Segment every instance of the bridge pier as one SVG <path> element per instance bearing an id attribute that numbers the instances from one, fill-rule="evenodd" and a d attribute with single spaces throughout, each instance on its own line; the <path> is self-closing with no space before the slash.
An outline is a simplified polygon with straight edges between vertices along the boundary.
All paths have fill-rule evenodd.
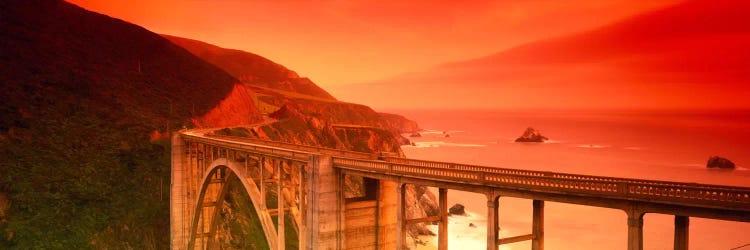
<path id="1" fill-rule="evenodd" d="M 379 180 L 378 203 L 378 216 L 377 241 L 378 249 L 385 250 L 389 250 L 396 249 L 397 234 L 396 234 L 398 223 L 393 219 L 397 217 L 397 210 L 399 209 L 397 205 L 399 199 L 396 194 L 398 194 L 398 184 L 391 181 Z"/>
<path id="2" fill-rule="evenodd" d="M 689 247 L 689 217 L 685 216 L 675 216 L 675 220 L 674 245 L 674 250 L 687 250 Z"/>
<path id="3" fill-rule="evenodd" d="M 406 219 L 405 211 L 406 207 L 405 198 L 405 192 L 406 188 L 404 183 L 398 183 L 397 188 L 397 231 L 396 229 L 397 235 L 396 243 L 397 245 L 397 250 L 401 250 L 405 249 L 406 241 L 406 228 L 405 217 Z"/>
<path id="4" fill-rule="evenodd" d="M 447 189 L 443 188 L 439 188 L 439 212 L 440 220 L 438 226 L 438 250 L 448 250 L 448 226 L 447 205 L 448 207 L 447 198 Z"/>
<path id="5" fill-rule="evenodd" d="M 544 250 L 544 200 L 533 200 L 533 209 L 532 230 L 533 237 L 532 240 L 532 247 L 531 245 L 532 250 Z"/>
<path id="6" fill-rule="evenodd" d="M 627 220 L 628 228 L 628 250 L 643 250 L 643 219 L 644 213 L 633 208 L 633 209 L 627 212 L 628 216 Z"/>
<path id="7" fill-rule="evenodd" d="M 499 228 L 499 224 L 498 220 L 499 210 L 498 212 L 499 204 L 499 196 L 493 195 L 488 195 L 487 208 L 488 213 L 487 216 L 487 250 L 498 250 Z"/>
<path id="8" fill-rule="evenodd" d="M 185 159 L 185 142 L 176 131 L 176 134 L 172 136 L 171 163 L 170 198 L 170 249 L 182 249 L 187 247 L 187 242 L 186 240 L 189 235 L 186 225 L 188 213 L 185 209 L 189 206 L 188 202 L 186 181 L 183 180 L 186 178 Z"/>
<path id="9" fill-rule="evenodd" d="M 332 167 L 332 160 L 331 156 L 321 155 L 311 155 L 309 161 L 308 166 L 310 167 L 308 187 L 309 192 L 308 196 L 307 223 L 307 230 L 305 233 L 307 249 L 343 249 L 343 226 L 344 224 L 342 211 L 344 199 L 341 185 L 342 179 L 338 170 Z"/>

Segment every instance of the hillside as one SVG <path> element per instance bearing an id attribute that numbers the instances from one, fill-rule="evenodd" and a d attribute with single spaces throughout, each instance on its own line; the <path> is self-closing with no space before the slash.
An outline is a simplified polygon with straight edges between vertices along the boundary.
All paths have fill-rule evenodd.
<path id="1" fill-rule="evenodd" d="M 301 77 L 295 72 L 281 65 L 255 54 L 239 50 L 227 49 L 199 41 L 167 35 L 162 35 L 166 38 L 178 45 L 183 47 L 197 56 L 223 69 L 244 83 L 275 89 L 292 92 L 325 99 L 335 100 L 336 99 L 323 89 L 314 84 L 310 79 Z"/>
<path id="2" fill-rule="evenodd" d="M 164 135 L 181 128 L 238 126 L 260 122 L 272 113 L 277 122 L 264 126 L 266 139 L 296 141 L 301 134 L 318 135 L 321 129 L 332 132 L 308 143 L 321 145 L 324 140 L 336 140 L 335 147 L 365 151 L 399 151 L 398 145 L 404 142 L 393 122 L 387 122 L 369 107 L 341 102 L 320 93 L 314 96 L 295 86 L 319 87 L 283 67 L 260 57 L 251 58 L 262 64 L 245 68 L 244 84 L 225 71 L 150 31 L 117 19 L 84 10 L 67 2 L 52 0 L 0 1 L 0 101 L 0 206 L 0 249 L 166 249 L 169 245 L 169 142 Z M 226 204 L 246 228 L 241 228 L 241 236 L 252 232 L 252 211 L 239 201 L 243 197 L 232 197 Z M 280 85 L 264 85 L 246 76 L 267 80 L 279 80 Z M 318 128 L 311 122 L 316 119 L 326 126 Z M 297 111 L 284 114 L 284 106 Z"/>
<path id="3" fill-rule="evenodd" d="M 0 249 L 85 249 L 89 248 L 132 249 L 164 249 L 168 247 L 169 146 L 167 140 L 150 142 L 149 134 L 193 126 L 193 120 L 207 126 L 215 125 L 202 117 L 211 111 L 215 117 L 226 111 L 213 109 L 226 98 L 246 93 L 235 78 L 158 35 L 140 27 L 110 17 L 87 11 L 66 2 L 50 0 L 0 1 L 0 135 L 0 218 Z M 251 100 L 227 103 L 228 111 L 242 110 L 244 115 L 236 119 L 244 123 L 256 122 L 261 118 Z"/>
<path id="4" fill-rule="evenodd" d="M 631 17 L 588 31 L 533 42 L 480 58 L 444 64 L 434 68 L 381 81 L 335 89 L 333 93 L 343 100 L 355 100 L 376 107 L 451 108 L 750 108 L 750 100 L 746 99 L 748 78 L 746 72 L 750 65 L 750 29 L 746 20 L 750 10 L 750 2 L 735 0 L 717 1 L 688 1 Z"/>
<path id="5" fill-rule="evenodd" d="M 300 90 L 299 85 L 277 84 L 257 84 L 257 82 L 246 82 L 245 86 L 261 113 L 268 116 L 272 123 L 259 126 L 233 126 L 215 131 L 216 134 L 246 137 L 363 152 L 369 153 L 388 152 L 403 155 L 399 145 L 411 143 L 400 133 L 411 133 L 419 130 L 417 123 L 399 115 L 379 113 L 364 105 L 338 101 L 325 95 L 309 95 Z M 242 75 L 233 74 L 241 79 L 245 76 L 264 76 L 271 72 L 291 72 L 282 66 L 250 53 L 237 50 L 226 49 L 198 41 L 170 36 L 164 36 L 184 47 L 196 55 L 230 72 L 242 69 Z M 223 204 L 224 210 L 229 211 L 220 221 L 220 228 L 226 228 L 228 237 L 220 240 L 218 244 L 227 249 L 257 249 L 255 242 L 242 239 L 263 237 L 252 233 L 258 225 L 252 212 L 244 208 L 251 207 L 246 198 L 241 198 L 244 190 L 230 190 Z M 409 206 L 408 213 L 414 217 L 426 217 L 436 206 L 434 195 L 424 187 L 411 187 L 406 191 L 407 199 L 418 201 Z M 347 176 L 348 187 L 346 195 L 353 196 L 361 195 L 362 177 Z M 411 225 L 409 229 L 410 234 L 433 234 L 423 225 Z M 312 89 L 321 89 L 305 78 L 305 83 Z M 287 242 L 296 242 L 296 237 L 289 237 Z M 229 55 L 226 57 L 217 59 L 217 55 Z M 271 80 L 273 76 L 260 78 Z"/>
<path id="6" fill-rule="evenodd" d="M 229 72 L 241 72 L 232 74 L 241 79 L 256 79 L 251 81 L 245 81 L 245 85 L 258 109 L 262 114 L 269 115 L 285 108 L 294 111 L 290 118 L 284 115 L 272 117 L 278 119 L 279 123 L 266 126 L 268 131 L 281 129 L 283 124 L 292 123 L 305 124 L 297 122 L 290 122 L 285 120 L 303 119 L 307 120 L 316 119 L 315 125 L 309 124 L 304 128 L 297 126 L 293 130 L 276 132 L 277 135 L 263 135 L 265 139 L 283 140 L 289 142 L 313 144 L 317 146 L 323 145 L 336 148 L 350 149 L 353 142 L 343 138 L 332 138 L 337 134 L 332 132 L 315 140 L 305 140 L 298 136 L 292 136 L 306 133 L 319 134 L 324 130 L 341 130 L 345 127 L 360 126 L 368 127 L 370 131 L 381 130 L 395 135 L 387 137 L 397 141 L 393 143 L 387 142 L 386 151 L 399 151 L 398 144 L 408 144 L 408 140 L 397 134 L 413 132 L 418 129 L 416 122 L 409 120 L 402 116 L 379 113 L 364 105 L 337 101 L 321 88 L 305 77 L 304 84 L 290 80 L 302 78 L 288 78 L 287 74 L 296 77 L 296 73 L 272 61 L 248 52 L 223 48 L 199 41 L 167 35 L 162 35 L 177 44 L 186 48 L 197 56 L 202 58 Z M 380 150 L 385 148 L 360 148 L 367 151 Z M 366 141 L 373 138 L 358 138 Z M 352 131 L 352 133 L 359 133 L 363 131 Z"/>

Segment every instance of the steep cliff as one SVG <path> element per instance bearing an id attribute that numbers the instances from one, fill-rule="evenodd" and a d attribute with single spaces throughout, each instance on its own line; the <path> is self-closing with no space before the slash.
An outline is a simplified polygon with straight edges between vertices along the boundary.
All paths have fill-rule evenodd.
<path id="1" fill-rule="evenodd" d="M 205 114 L 194 119 L 194 125 L 201 127 L 224 127 L 241 124 L 250 124 L 258 122 L 262 120 L 262 117 L 258 111 L 251 96 L 252 95 L 250 91 L 242 85 L 237 84 L 232 87 L 231 92 L 214 107 Z"/>
<path id="2" fill-rule="evenodd" d="M 230 74 L 245 83 L 263 87 L 287 91 L 325 99 L 336 100 L 328 92 L 316 85 L 309 79 L 304 77 L 300 77 L 297 73 L 281 65 L 255 54 L 239 50 L 227 49 L 199 41 L 190 39 L 166 35 L 162 35 L 166 38 L 178 45 L 183 47 L 197 56 L 223 69 Z"/>
<path id="3" fill-rule="evenodd" d="M 327 126 L 334 130 L 347 131 L 367 130 L 372 132 L 381 131 L 385 131 L 391 134 L 392 139 L 396 140 L 395 144 L 404 145 L 409 144 L 409 140 L 401 136 L 400 133 L 405 133 L 403 124 L 412 123 L 417 123 L 406 119 L 402 120 L 390 121 L 381 114 L 364 105 L 335 101 L 326 101 L 295 96 L 284 95 L 286 94 L 275 90 L 250 87 L 255 95 L 256 104 L 259 108 L 261 113 L 267 113 L 282 121 L 288 110 L 293 110 L 297 117 L 307 117 L 316 125 L 310 128 L 315 129 L 321 129 L 321 126 Z M 385 150 L 391 152 L 398 152 L 398 150 Z"/>
<path id="4" fill-rule="evenodd" d="M 390 127 L 395 128 L 398 132 L 403 133 L 415 133 L 420 131 L 418 124 L 414 121 L 410 120 L 405 117 L 401 115 L 388 113 L 382 113 L 381 111 L 380 115 L 383 119 L 388 125 Z"/>

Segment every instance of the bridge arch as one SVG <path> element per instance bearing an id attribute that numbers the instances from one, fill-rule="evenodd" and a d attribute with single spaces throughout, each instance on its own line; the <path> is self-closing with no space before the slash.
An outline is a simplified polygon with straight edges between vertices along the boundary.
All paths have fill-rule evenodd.
<path id="1" fill-rule="evenodd" d="M 207 199 L 218 200 L 223 186 L 212 182 L 215 178 L 221 180 L 233 174 L 239 177 L 262 221 L 269 222 L 263 225 L 269 246 L 276 249 L 284 249 L 283 224 L 276 231 L 269 215 L 274 213 L 258 195 L 265 192 L 265 186 L 257 187 L 242 158 L 260 158 L 260 166 L 269 162 L 277 175 L 268 181 L 278 181 L 277 192 L 289 196 L 278 200 L 277 214 L 287 210 L 284 201 L 293 202 L 289 209 L 296 219 L 302 249 L 343 249 L 362 242 L 356 232 L 364 232 L 376 239 L 373 246 L 379 249 L 399 249 L 403 246 L 406 224 L 440 220 L 444 223 L 447 189 L 454 189 L 487 194 L 488 220 L 497 221 L 498 196 L 533 200 L 533 214 L 539 223 L 533 223 L 532 234 L 498 239 L 496 223 L 488 223 L 488 249 L 497 249 L 497 245 L 524 240 L 532 239 L 532 248 L 542 249 L 543 240 L 534 245 L 533 238 L 543 239 L 543 208 L 546 201 L 625 210 L 628 215 L 628 249 L 641 250 L 643 245 L 643 213 L 671 214 L 675 216 L 675 249 L 687 249 L 689 217 L 693 217 L 750 222 L 750 188 L 743 187 L 594 176 L 479 166 L 455 163 L 388 157 L 377 159 L 365 154 L 299 145 L 220 137 L 187 131 L 172 138 L 172 177 L 170 201 L 171 242 L 174 249 L 182 249 L 196 240 L 196 226 L 201 219 L 211 220 L 212 212 L 201 212 Z M 405 187 L 406 183 L 441 188 L 441 218 L 430 217 L 411 219 L 405 217 Z M 343 190 L 343 176 L 351 174 L 380 180 L 378 200 L 347 203 Z M 370 210 L 357 218 L 349 218 L 348 212 L 361 208 Z M 358 225 L 373 221 L 372 216 L 378 223 L 370 229 Z M 288 169 L 297 169 L 299 173 L 297 183 Z M 210 235 L 206 227 L 202 227 L 199 234 Z M 292 179 L 291 185 L 281 185 L 286 179 Z M 261 173 L 262 184 L 266 181 Z"/>
<path id="2" fill-rule="evenodd" d="M 217 158 L 210 163 L 201 179 L 199 193 L 195 200 L 194 215 L 191 221 L 190 228 L 190 235 L 188 243 L 188 249 L 195 249 L 195 239 L 199 236 L 197 230 L 202 218 L 204 223 L 209 222 L 210 232 L 215 232 L 220 202 L 224 198 L 228 186 L 226 181 L 230 174 L 237 176 L 246 192 L 249 196 L 251 200 L 262 226 L 267 243 L 270 249 L 278 249 L 277 242 L 277 233 L 272 218 L 261 202 L 261 193 L 253 178 L 246 178 L 240 173 L 244 173 L 244 165 L 227 158 Z M 208 213 L 213 215 L 207 216 L 203 210 L 206 206 L 207 191 L 211 190 L 210 185 L 220 184 L 214 191 L 215 198 L 214 208 Z M 245 159 L 246 161 L 251 159 Z"/>

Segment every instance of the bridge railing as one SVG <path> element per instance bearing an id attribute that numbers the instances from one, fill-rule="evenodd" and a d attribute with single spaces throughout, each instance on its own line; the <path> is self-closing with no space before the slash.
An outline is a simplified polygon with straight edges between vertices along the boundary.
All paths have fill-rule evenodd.
<path id="1" fill-rule="evenodd" d="M 242 151 L 253 152 L 282 157 L 293 160 L 306 161 L 310 158 L 310 153 L 306 151 L 288 149 L 286 148 L 252 144 L 239 142 L 233 138 L 209 138 L 185 134 L 180 135 L 186 140 L 202 143 L 208 145 L 219 147 L 224 147 Z"/>
<path id="2" fill-rule="evenodd" d="M 528 170 L 514 169 L 493 167 L 455 163 L 434 161 L 413 159 L 393 157 L 385 157 L 384 160 L 388 162 L 435 168 L 442 168 L 493 173 L 545 177 L 549 177 L 572 180 L 596 181 L 603 182 L 641 184 L 668 185 L 686 187 L 701 187 L 699 188 L 711 187 L 718 190 L 729 190 L 745 191 L 750 189 L 738 187 L 716 185 L 692 183 L 664 181 L 647 180 L 641 179 L 623 178 L 599 176 L 575 174 L 564 173 L 544 171 Z"/>
<path id="3" fill-rule="evenodd" d="M 570 194 L 591 194 L 622 199 L 687 204 L 702 204 L 712 206 L 736 207 L 750 211 L 750 188 L 715 185 L 607 177 L 538 171 L 500 168 L 453 163 L 390 157 L 384 157 L 385 161 L 373 160 L 377 155 L 277 142 L 228 136 L 197 136 L 182 134 L 186 139 L 211 145 L 281 156 L 302 161 L 309 159 L 309 155 L 317 153 L 333 156 L 334 166 L 347 169 L 376 172 L 396 176 L 403 176 L 449 182 L 501 187 L 510 187 L 529 190 Z"/>
<path id="4" fill-rule="evenodd" d="M 750 211 L 750 188 L 654 181 L 632 181 L 632 179 L 620 179 L 625 181 L 615 181 L 609 178 L 563 178 L 552 173 L 535 171 L 530 174 L 525 171 L 486 171 L 491 169 L 468 165 L 423 161 L 414 161 L 420 165 L 392 162 L 374 161 L 333 157 L 334 166 L 346 169 L 375 172 L 389 175 L 409 177 L 456 183 L 465 183 L 484 186 L 490 186 L 579 195 L 588 193 L 599 196 L 622 199 L 655 202 L 686 204 L 700 204 L 707 206 L 735 207 Z M 441 164 L 452 164 L 447 166 Z"/>
<path id="5" fill-rule="evenodd" d="M 210 137 L 228 140 L 245 142 L 253 144 L 257 144 L 289 149 L 300 151 L 311 152 L 328 155 L 361 159 L 378 159 L 378 153 L 372 154 L 343 150 L 295 144 L 284 142 L 266 140 L 243 137 L 209 134 L 205 136 Z"/>

